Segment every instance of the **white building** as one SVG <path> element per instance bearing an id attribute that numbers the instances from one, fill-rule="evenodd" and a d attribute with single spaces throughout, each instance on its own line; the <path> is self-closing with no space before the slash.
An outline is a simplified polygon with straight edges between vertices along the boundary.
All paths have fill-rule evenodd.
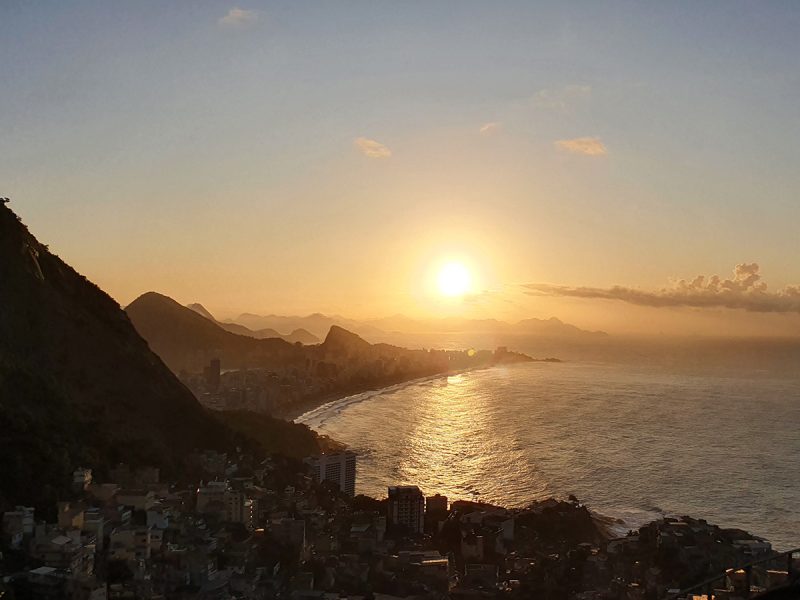
<path id="1" fill-rule="evenodd" d="M 351 497 L 355 496 L 356 468 L 356 453 L 349 451 L 333 454 L 326 454 L 316 457 L 310 457 L 305 460 L 306 464 L 310 466 L 314 478 L 319 484 L 323 481 L 331 481 L 337 484 L 340 490 Z"/>

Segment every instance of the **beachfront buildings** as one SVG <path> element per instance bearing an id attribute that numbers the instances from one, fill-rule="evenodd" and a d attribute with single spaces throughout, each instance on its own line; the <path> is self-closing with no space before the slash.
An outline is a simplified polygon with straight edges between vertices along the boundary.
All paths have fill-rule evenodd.
<path id="1" fill-rule="evenodd" d="M 388 490 L 388 517 L 390 525 L 397 527 L 403 527 L 415 533 L 422 533 L 424 529 L 424 519 L 425 497 L 418 486 L 390 486 Z"/>
<path id="2" fill-rule="evenodd" d="M 304 462 L 310 467 L 312 475 L 317 483 L 324 481 L 331 481 L 337 484 L 340 490 L 351 497 L 355 496 L 356 468 L 356 453 L 349 451 L 332 454 L 324 454 L 319 456 L 307 458 Z"/>
<path id="3" fill-rule="evenodd" d="M 772 556 L 770 543 L 737 529 L 724 529 L 690 517 L 659 519 L 622 538 L 607 540 L 610 530 L 577 501 L 544 500 L 518 510 L 460 499 L 450 504 L 444 495 L 424 496 L 417 486 L 390 486 L 386 503 L 365 497 L 352 501 L 320 489 L 295 462 L 274 457 L 263 461 L 241 454 L 224 461 L 224 455 L 202 451 L 208 468 L 192 486 L 154 483 L 151 470 L 138 470 L 146 475 L 128 478 L 122 470 L 114 470 L 130 487 L 96 482 L 56 503 L 56 523 L 36 522 L 34 508 L 19 506 L 0 517 L 0 597 L 84 600 L 255 598 L 313 599 L 374 596 L 428 600 L 560 598 L 618 600 L 665 598 L 668 591 L 705 581 L 717 573 L 726 597 L 745 597 L 750 588 L 781 586 L 800 570 L 800 560 L 791 554 L 779 554 L 749 573 L 739 566 Z M 420 536 L 426 519 L 428 536 Z M 249 466 L 234 476 L 240 464 Z"/>
<path id="4" fill-rule="evenodd" d="M 446 515 L 448 511 L 448 497 L 438 494 L 426 497 L 426 512 L 428 515 L 435 516 Z"/>

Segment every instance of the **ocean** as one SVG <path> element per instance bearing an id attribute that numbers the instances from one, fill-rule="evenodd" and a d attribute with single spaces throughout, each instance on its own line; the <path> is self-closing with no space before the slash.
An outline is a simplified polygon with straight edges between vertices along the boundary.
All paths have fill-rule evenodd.
<path id="1" fill-rule="evenodd" d="M 356 492 L 383 498 L 389 485 L 415 484 L 427 494 L 441 493 L 453 499 L 476 499 L 511 507 L 522 507 L 534 500 L 573 494 L 597 513 L 618 520 L 615 530 L 623 532 L 665 515 L 691 515 L 725 527 L 738 527 L 770 540 L 778 550 L 800 546 L 800 378 L 790 372 L 676 371 L 659 366 L 576 361 L 560 363 L 524 363 L 419 380 L 334 401 L 300 416 L 297 420 L 346 444 L 359 454 Z"/>

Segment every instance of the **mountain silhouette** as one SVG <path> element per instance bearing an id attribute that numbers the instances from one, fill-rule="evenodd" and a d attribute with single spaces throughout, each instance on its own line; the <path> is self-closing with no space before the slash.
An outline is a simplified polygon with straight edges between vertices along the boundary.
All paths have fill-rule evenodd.
<path id="1" fill-rule="evenodd" d="M 492 363 L 492 352 L 475 353 L 464 351 L 430 351 L 422 349 L 409 349 L 384 343 L 371 344 L 359 335 L 335 324 L 330 327 L 323 343 L 312 345 L 292 344 L 280 338 L 260 339 L 227 331 L 219 324 L 166 296 L 149 291 L 133 301 L 126 310 L 134 326 L 169 367 L 187 381 L 202 373 L 211 360 L 219 359 L 223 370 L 262 370 L 275 377 L 280 387 L 275 405 L 268 409 L 284 407 L 300 401 L 355 393 L 438 373 Z"/>
<path id="2" fill-rule="evenodd" d="M 195 448 L 232 449 L 237 440 L 232 431 L 200 405 L 191 393 L 173 374 L 136 331 L 127 315 L 112 298 L 69 266 L 36 239 L 5 204 L 0 204 L 0 432 L 0 457 L 0 509 L 18 503 L 50 507 L 69 485 L 71 471 L 80 466 L 90 466 L 100 474 L 118 462 L 159 465 L 166 474 L 179 472 L 187 455 Z"/>
<path id="3" fill-rule="evenodd" d="M 211 359 L 219 358 L 226 368 L 243 368 L 286 364 L 303 359 L 302 349 L 280 338 L 270 338 L 260 339 L 227 331 L 221 325 L 184 306 L 167 296 L 154 292 L 146 292 L 126 307 L 126 311 L 137 330 L 148 342 L 150 346 L 176 374 L 182 371 L 199 372 Z"/>
<path id="4" fill-rule="evenodd" d="M 200 372 L 210 360 L 218 358 L 225 369 L 259 368 L 274 369 L 290 367 L 307 370 L 309 363 L 353 356 L 359 356 L 359 364 L 349 365 L 360 368 L 376 359 L 392 360 L 401 356 L 413 358 L 418 362 L 429 362 L 424 353 L 385 344 L 371 344 L 356 334 L 332 324 L 323 344 L 307 346 L 293 344 L 279 338 L 260 339 L 227 331 L 221 324 L 211 321 L 167 296 L 154 292 L 147 292 L 136 299 L 125 309 L 138 332 L 147 340 L 151 347 L 175 373 L 186 372 Z"/>
<path id="5" fill-rule="evenodd" d="M 291 341 L 302 341 L 298 332 L 304 331 L 316 338 L 315 343 L 326 336 L 331 327 L 335 325 L 369 338 L 379 339 L 384 332 L 364 322 L 346 318 L 338 315 L 331 316 L 320 313 L 315 313 L 305 316 L 258 315 L 250 313 L 243 313 L 236 318 L 226 320 L 224 324 L 233 323 L 247 327 L 251 330 L 256 331 L 268 328 L 278 331 L 292 331 L 291 335 L 297 338 Z"/>
<path id="6" fill-rule="evenodd" d="M 187 309 L 188 308 L 192 310 L 203 316 L 209 320 L 216 322 L 215 318 L 202 304 L 198 303 L 192 303 L 187 305 Z"/>
<path id="7" fill-rule="evenodd" d="M 300 343 L 305 345 L 318 344 L 321 340 L 305 329 L 301 328 L 294 329 L 290 334 L 286 335 L 281 334 L 273 328 L 265 328 L 254 330 L 241 324 L 230 322 L 220 322 L 201 304 L 197 303 L 187 304 L 188 308 L 220 326 L 222 328 L 230 332 L 258 339 L 279 338 L 291 343 Z"/>

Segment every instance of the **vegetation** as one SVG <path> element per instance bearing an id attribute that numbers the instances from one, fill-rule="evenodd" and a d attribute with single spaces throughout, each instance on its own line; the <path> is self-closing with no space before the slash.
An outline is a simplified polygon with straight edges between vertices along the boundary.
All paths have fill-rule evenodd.
<path id="1" fill-rule="evenodd" d="M 236 411 L 221 411 L 212 413 L 228 428 L 257 443 L 264 454 L 279 454 L 290 457 L 299 458 L 319 454 L 322 443 L 328 443 L 305 425 L 293 423 L 250 411 L 238 410 Z"/>

